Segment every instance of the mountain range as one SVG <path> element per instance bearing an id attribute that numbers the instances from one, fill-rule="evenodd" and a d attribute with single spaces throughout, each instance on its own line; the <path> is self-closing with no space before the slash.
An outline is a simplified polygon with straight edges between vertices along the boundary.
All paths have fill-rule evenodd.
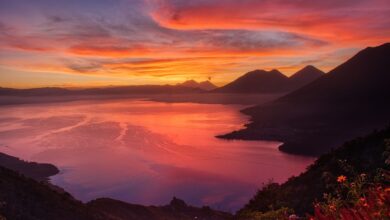
<path id="1" fill-rule="evenodd" d="M 55 96 L 78 95 L 121 95 L 144 94 L 183 94 L 207 92 L 218 93 L 256 94 L 260 94 L 285 93 L 301 87 L 309 83 L 324 74 L 324 73 L 313 66 L 307 66 L 294 74 L 289 78 L 277 70 L 266 71 L 264 70 L 255 70 L 247 73 L 228 84 L 219 88 L 209 81 L 198 82 L 194 80 L 190 80 L 174 85 L 146 85 L 124 86 L 116 86 L 95 88 L 77 89 L 71 89 L 55 87 L 34 88 L 28 89 L 0 88 L 0 96 Z"/>
<path id="2" fill-rule="evenodd" d="M 246 128 L 220 137 L 231 139 L 265 139 L 283 142 L 279 149 L 283 151 L 297 154 L 318 155 L 328 151 L 352 137 L 359 136 L 372 130 L 387 125 L 390 121 L 390 42 L 376 47 L 370 47 L 361 51 L 344 63 L 312 82 L 272 102 L 245 109 L 241 112 L 252 116 L 251 123 Z"/>
<path id="3" fill-rule="evenodd" d="M 286 76 L 279 71 L 275 69 L 270 71 L 260 70 L 255 70 L 247 73 L 228 84 L 222 87 L 213 90 L 213 92 L 222 93 L 284 93 L 292 91 L 301 87 L 309 83 L 322 76 L 325 73 L 318 69 L 310 65 L 305 67 L 289 77 Z"/>
<path id="4" fill-rule="evenodd" d="M 4 88 L 0 87 L 0 96 L 53 96 L 76 95 L 120 95 L 143 94 L 179 94 L 198 93 L 215 89 L 217 87 L 209 81 L 204 81 L 199 83 L 194 80 L 190 80 L 174 85 L 145 85 L 123 86 L 116 86 L 95 88 L 75 89 L 71 89 L 55 87 L 48 87 L 38 88 L 24 89 Z"/>

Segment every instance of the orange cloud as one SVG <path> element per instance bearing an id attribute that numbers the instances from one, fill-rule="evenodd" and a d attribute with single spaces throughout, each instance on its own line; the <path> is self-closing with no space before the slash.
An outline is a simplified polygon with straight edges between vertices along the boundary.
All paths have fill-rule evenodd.
<path id="1" fill-rule="evenodd" d="M 293 1 L 285 0 L 266 1 L 249 0 L 241 1 L 229 0 L 203 1 L 195 2 L 191 1 L 181 2 L 166 0 L 157 0 L 155 1 L 149 1 L 153 6 L 152 16 L 157 22 L 163 26 L 176 29 L 187 30 L 218 29 L 241 29 L 264 30 L 279 30 L 298 33 L 337 42 L 347 43 L 353 41 L 362 41 L 374 43 L 382 42 L 385 39 L 389 40 L 390 32 L 390 25 L 388 21 L 388 15 L 390 12 L 390 2 L 382 0 L 364 1 L 360 0 L 356 1 L 354 0 L 338 1 L 333 0 L 318 2 L 320 1 Z"/>
<path id="2" fill-rule="evenodd" d="M 101 56 L 106 57 L 104 56 L 113 57 L 122 57 L 143 56 L 151 53 L 151 50 L 145 47 L 139 46 L 126 47 L 113 45 L 115 46 L 97 46 L 81 45 L 77 45 L 69 48 L 67 51 L 72 54 L 80 55 Z"/>

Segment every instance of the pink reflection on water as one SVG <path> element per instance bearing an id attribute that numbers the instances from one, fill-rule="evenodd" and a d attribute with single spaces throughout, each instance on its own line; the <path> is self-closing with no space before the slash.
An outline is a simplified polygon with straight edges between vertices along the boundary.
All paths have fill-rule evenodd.
<path id="1" fill-rule="evenodd" d="M 238 111 L 244 106 L 184 103 L 186 104 L 172 104 L 135 100 L 105 100 L 101 101 L 84 101 L 64 103 L 0 107 L 0 146 L 9 146 L 0 149 L 5 152 L 25 159 L 53 163 L 62 169 L 61 174 L 52 178 L 53 182 L 63 187 L 77 198 L 85 201 L 99 197 L 110 197 L 134 203 L 164 205 L 175 195 L 194 205 L 207 205 L 226 210 L 234 211 L 245 203 L 263 183 L 271 179 L 280 182 L 303 171 L 314 159 L 284 154 L 277 150 L 278 143 L 261 141 L 228 141 L 215 138 L 214 136 L 240 128 L 248 119 Z"/>

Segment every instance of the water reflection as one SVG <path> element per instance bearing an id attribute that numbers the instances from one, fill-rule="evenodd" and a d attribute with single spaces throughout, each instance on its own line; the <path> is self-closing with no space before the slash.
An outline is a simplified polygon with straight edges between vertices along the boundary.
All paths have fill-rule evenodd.
<path id="1" fill-rule="evenodd" d="M 233 211 L 243 205 L 263 183 L 271 179 L 282 182 L 292 175 L 301 173 L 313 159 L 283 154 L 277 150 L 278 143 L 261 141 L 229 141 L 217 139 L 213 136 L 240 128 L 248 119 L 238 111 L 244 106 L 230 105 L 217 105 L 188 103 L 182 104 L 170 104 L 137 100 L 105 100 L 101 101 L 83 101 L 63 103 L 0 107 L 0 147 L 1 151 L 30 160 L 53 163 L 62 169 L 61 174 L 52 178 L 53 183 L 60 185 L 79 199 L 86 201 L 99 197 L 109 197 L 135 203 L 160 205 L 166 204 L 174 195 L 194 205 L 209 205 L 216 208 Z"/>

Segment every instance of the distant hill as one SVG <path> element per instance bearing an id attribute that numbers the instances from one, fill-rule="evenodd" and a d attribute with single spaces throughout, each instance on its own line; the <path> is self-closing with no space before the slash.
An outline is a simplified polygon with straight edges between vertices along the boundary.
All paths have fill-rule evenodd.
<path id="1" fill-rule="evenodd" d="M 0 96 L 36 96 L 55 95 L 71 95 L 73 91 L 64 88 L 50 87 L 37 88 L 27 89 L 4 88 L 0 87 Z"/>
<path id="2" fill-rule="evenodd" d="M 204 91 L 197 88 L 191 88 L 178 85 L 175 86 L 171 85 L 141 85 L 139 86 L 125 86 L 117 87 L 99 88 L 87 89 L 75 91 L 76 94 L 87 95 L 113 95 L 134 94 L 171 94 L 194 93 L 198 93 Z"/>
<path id="3" fill-rule="evenodd" d="M 207 91 L 209 91 L 217 88 L 217 86 L 216 86 L 209 81 L 206 81 L 198 82 L 194 80 L 188 80 L 182 83 L 176 84 L 179 86 L 187 87 L 192 88 L 198 88 Z"/>
<path id="4" fill-rule="evenodd" d="M 140 85 L 138 86 L 122 86 L 104 87 L 98 88 L 76 89 L 69 89 L 53 87 L 26 89 L 0 88 L 0 96 L 52 96 L 87 95 L 120 95 L 143 94 L 177 94 L 198 93 L 204 91 L 204 90 L 197 88 L 190 87 L 178 85 Z"/>
<path id="5" fill-rule="evenodd" d="M 287 77 L 277 70 L 266 71 L 264 70 L 255 70 L 247 73 L 230 83 L 224 86 L 214 90 L 214 92 L 221 93 L 284 93 L 292 91 L 301 87 L 313 81 L 323 75 L 324 73 L 316 68 L 312 66 L 306 66 L 301 70 L 294 74 L 290 77 Z"/>
<path id="6" fill-rule="evenodd" d="M 220 137 L 236 139 L 264 139 L 277 140 L 285 143 L 279 148 L 286 152 L 302 154 L 317 155 L 329 151 L 332 147 L 336 147 L 349 138 L 361 135 L 375 128 L 386 126 L 390 119 L 390 42 L 377 47 L 370 47 L 363 50 L 347 61 L 311 83 L 272 102 L 243 110 L 248 115 L 252 116 L 252 123 L 248 125 L 246 129 L 228 134 Z"/>

